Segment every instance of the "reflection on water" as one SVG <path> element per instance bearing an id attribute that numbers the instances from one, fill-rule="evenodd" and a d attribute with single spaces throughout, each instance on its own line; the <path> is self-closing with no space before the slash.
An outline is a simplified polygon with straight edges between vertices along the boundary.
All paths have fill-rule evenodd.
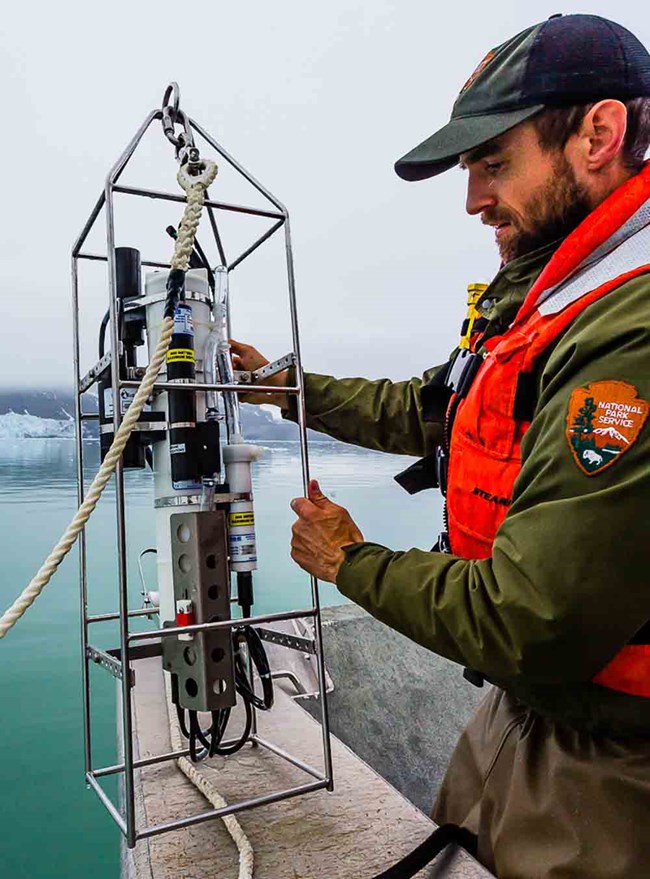
<path id="1" fill-rule="evenodd" d="M 93 796 L 83 790 L 78 623 L 78 568 L 75 548 L 44 593 L 3 642 L 0 680 L 5 722 L 0 725 L 0 825 L 13 831 L 2 836 L 3 874 L 40 879 L 57 875 L 78 879 L 92 872 L 94 879 L 114 879 L 119 873 L 117 830 Z M 3 610 L 27 584 L 71 518 L 76 508 L 76 470 L 74 441 L 66 439 L 5 439 L 0 448 L 0 530 L 4 569 L 0 584 L 0 604 Z M 367 539 L 398 549 L 431 546 L 440 527 L 440 502 L 429 492 L 410 498 L 392 479 L 410 460 L 326 442 L 310 445 L 310 470 L 328 496 L 349 509 Z M 255 464 L 254 483 L 260 569 L 255 576 L 255 609 L 258 613 L 310 606 L 309 578 L 289 559 L 290 530 L 295 517 L 289 506 L 290 499 L 303 493 L 299 448 L 296 442 L 264 442 L 265 454 Z M 90 613 L 117 610 L 114 490 L 110 484 L 87 527 Z M 136 562 L 139 551 L 154 544 L 151 473 L 143 470 L 126 472 L 128 546 L 131 607 L 141 606 Z M 93 742 L 96 765 L 115 762 L 115 681 L 100 668 L 93 675 L 95 725 Z M 98 444 L 87 443 L 85 477 L 88 485 L 98 466 Z M 115 626 L 96 627 L 95 642 L 103 647 L 116 644 Z M 335 604 L 343 600 L 332 585 L 322 584 L 322 604 Z M 33 846 L 33 827 L 39 827 L 39 846 Z M 155 577 L 154 565 L 149 566 L 146 576 Z"/>

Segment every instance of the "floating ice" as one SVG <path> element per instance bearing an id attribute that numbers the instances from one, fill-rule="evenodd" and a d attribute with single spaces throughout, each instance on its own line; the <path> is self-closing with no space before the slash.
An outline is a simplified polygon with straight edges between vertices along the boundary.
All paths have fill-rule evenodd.
<path id="1" fill-rule="evenodd" d="M 75 434 L 74 419 L 61 420 L 34 416 L 27 412 L 20 414 L 11 411 L 0 416 L 0 439 L 49 438 L 73 438 Z"/>

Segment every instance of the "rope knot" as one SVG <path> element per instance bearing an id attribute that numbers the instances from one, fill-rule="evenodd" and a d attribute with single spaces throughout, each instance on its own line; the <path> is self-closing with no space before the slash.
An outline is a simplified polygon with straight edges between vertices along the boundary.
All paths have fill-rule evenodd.
<path id="1" fill-rule="evenodd" d="M 177 181 L 189 197 L 193 190 L 202 194 L 209 187 L 216 177 L 218 170 L 216 163 L 209 160 L 202 160 L 199 166 L 201 169 L 199 174 L 189 174 L 188 164 L 183 164 L 180 168 L 177 175 Z"/>

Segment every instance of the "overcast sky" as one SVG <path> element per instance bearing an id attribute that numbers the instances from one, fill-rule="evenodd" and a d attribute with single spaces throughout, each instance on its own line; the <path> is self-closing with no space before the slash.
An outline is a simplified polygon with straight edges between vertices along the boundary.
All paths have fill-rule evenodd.
<path id="1" fill-rule="evenodd" d="M 180 83 L 183 107 L 290 209 L 304 364 L 308 370 L 405 378 L 445 359 L 457 337 L 467 282 L 490 279 L 498 265 L 492 232 L 464 213 L 464 174 L 456 168 L 432 180 L 408 184 L 394 175 L 393 161 L 446 122 L 456 93 L 487 51 L 524 28 L 557 12 L 591 12 L 615 18 L 650 45 L 650 22 L 639 1 L 580 3 L 564 10 L 554 2 L 438 3 L 415 0 L 294 0 L 172 3 L 149 0 L 100 4 L 63 1 L 11 4 L 1 18 L 2 198 L 0 282 L 4 309 L 1 384 L 54 386 L 72 383 L 69 251 L 102 188 L 105 175 L 148 112 L 160 104 L 165 86 L 173 78 Z M 234 334 L 276 358 L 291 348 L 280 237 L 232 273 Z M 168 259 L 172 248 L 162 229 L 180 218 L 179 206 L 119 196 L 117 243 L 140 247 L 148 259 Z M 156 125 L 127 177 L 133 183 L 176 192 L 174 153 Z M 106 306 L 105 265 L 88 263 L 83 274 L 84 369 L 94 357 L 97 324 Z M 227 217 L 223 230 L 230 258 L 266 227 L 257 221 Z M 221 168 L 212 197 L 259 205 L 261 200 Z M 101 225 L 88 250 L 105 249 Z"/>

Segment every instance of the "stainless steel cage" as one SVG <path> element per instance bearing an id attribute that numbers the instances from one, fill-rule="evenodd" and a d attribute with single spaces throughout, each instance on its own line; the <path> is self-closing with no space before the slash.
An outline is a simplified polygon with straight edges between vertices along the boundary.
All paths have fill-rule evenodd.
<path id="1" fill-rule="evenodd" d="M 87 570 L 87 549 L 85 532 L 80 535 L 79 552 L 85 777 L 121 830 L 130 849 L 142 839 L 304 793 L 333 787 L 331 749 L 327 707 L 318 582 L 312 576 L 310 585 L 311 605 L 305 609 L 170 629 L 131 631 L 131 620 L 152 614 L 150 608 L 130 609 L 128 597 L 124 475 L 121 461 L 115 471 L 115 489 L 117 529 L 119 611 L 112 613 L 90 615 Z M 160 639 L 186 632 L 294 619 L 300 617 L 311 619 L 314 638 L 282 638 L 283 645 L 315 656 L 321 710 L 323 770 L 312 767 L 259 736 L 255 722 L 250 740 L 303 770 L 312 780 L 295 787 L 166 823 L 145 827 L 136 826 L 135 773 L 145 767 L 189 755 L 189 749 L 134 761 L 132 692 L 135 685 L 134 662 L 160 649 Z M 83 375 L 80 371 L 79 260 L 107 262 L 111 352 L 119 351 L 116 288 L 114 198 L 118 194 L 184 203 L 183 195 L 119 185 L 118 181 L 149 127 L 156 121 L 164 121 L 165 108 L 150 113 L 111 170 L 103 190 L 72 250 L 72 296 L 75 384 L 75 409 L 78 495 L 80 503 L 84 495 L 84 461 L 83 422 L 99 416 L 82 410 L 82 394 L 92 387 L 110 359 L 113 399 L 118 400 L 120 388 L 137 387 L 139 382 L 120 378 L 116 357 L 106 356 Z M 186 130 L 196 134 L 270 203 L 268 210 L 206 199 L 205 206 L 212 234 L 222 264 L 232 271 L 272 236 L 284 228 L 288 295 L 297 378 L 295 386 L 280 389 L 268 385 L 255 388 L 270 393 L 288 393 L 297 397 L 303 486 L 306 494 L 309 475 L 306 425 L 289 216 L 286 208 L 221 147 L 198 123 L 183 114 Z M 92 757 L 90 664 L 100 665 L 120 681 L 123 762 L 95 769 Z M 217 220 L 218 213 L 224 211 L 268 218 L 276 222 L 231 262 L 227 261 Z M 108 651 L 90 644 L 90 627 L 107 621 L 119 621 L 119 646 Z M 87 253 L 82 249 L 103 210 L 106 226 L 106 254 Z M 123 805 L 115 804 L 100 784 L 102 778 L 118 775 L 122 781 Z M 250 389 L 247 385 L 205 384 L 185 384 L 184 389 L 244 392 Z M 121 406 L 112 407 L 115 433 L 121 421 Z M 166 263 L 142 259 L 142 266 L 170 268 Z M 174 386 L 160 381 L 154 387 L 161 390 Z"/>

